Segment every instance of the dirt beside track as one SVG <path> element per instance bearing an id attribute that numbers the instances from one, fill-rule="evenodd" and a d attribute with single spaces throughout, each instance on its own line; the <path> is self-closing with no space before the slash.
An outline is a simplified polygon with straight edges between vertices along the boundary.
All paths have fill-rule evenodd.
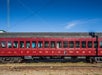
<path id="1" fill-rule="evenodd" d="M 102 75 L 102 63 L 97 63 L 93 64 L 87 63 L 18 63 L 20 64 L 16 63 L 14 64 L 0 64 L 0 75 Z"/>

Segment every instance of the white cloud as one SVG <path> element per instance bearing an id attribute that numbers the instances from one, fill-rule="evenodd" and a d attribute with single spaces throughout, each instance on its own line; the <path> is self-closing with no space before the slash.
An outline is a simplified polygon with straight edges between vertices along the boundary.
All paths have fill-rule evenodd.
<path id="1" fill-rule="evenodd" d="M 85 20 L 75 20 L 67 23 L 67 26 L 66 24 L 65 29 L 70 29 L 76 26 L 81 25 L 89 25 L 97 23 L 101 21 L 102 21 L 102 19 L 89 19 Z"/>
<path id="2" fill-rule="evenodd" d="M 69 29 L 70 29 L 76 25 L 76 23 L 70 23 L 64 28 Z"/>
<path id="3" fill-rule="evenodd" d="M 74 27 L 78 24 L 81 23 L 78 19 L 77 21 L 73 21 L 68 23 L 65 28 L 68 29 L 70 29 Z"/>

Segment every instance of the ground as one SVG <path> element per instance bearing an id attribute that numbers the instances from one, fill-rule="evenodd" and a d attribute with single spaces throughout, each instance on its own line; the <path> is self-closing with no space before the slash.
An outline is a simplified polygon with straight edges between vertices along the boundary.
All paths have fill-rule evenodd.
<path id="1" fill-rule="evenodd" d="M 0 64 L 0 75 L 102 75 L 102 63 L 92 63 L 94 64 L 90 63 L 84 63 L 80 62 L 76 63 L 62 63 L 56 62 L 58 63 L 52 62 L 50 63 L 21 63 L 5 64 Z"/>

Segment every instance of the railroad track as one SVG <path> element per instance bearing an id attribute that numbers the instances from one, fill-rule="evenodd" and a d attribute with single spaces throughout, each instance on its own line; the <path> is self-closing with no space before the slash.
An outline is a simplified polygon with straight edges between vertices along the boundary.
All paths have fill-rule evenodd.
<path id="1" fill-rule="evenodd" d="M 34 66 L 37 64 L 33 65 L 27 64 L 16 64 L 18 65 L 14 64 L 16 65 L 12 64 L 14 65 L 10 64 L 6 65 L 4 64 L 0 64 L 0 70 L 4 70 L 17 71 L 30 70 L 64 70 L 77 69 L 84 69 L 82 70 L 86 69 L 90 69 L 88 70 L 93 69 L 100 69 L 98 70 L 102 69 L 102 66 L 100 65 L 95 65 L 97 64 L 92 65 L 88 66 L 90 65 L 84 65 L 80 66 L 82 65 L 78 66 L 80 65 L 75 66 L 75 63 L 74 66 L 70 65 L 66 66 L 60 66 L 62 65 L 58 66 L 55 66 L 54 64 L 54 67 L 52 63 L 50 66 L 48 64 L 47 66 L 45 62 L 45 65 L 43 65 L 39 66 L 38 67 L 38 63 L 37 66 Z M 40 65 L 42 63 L 39 64 Z"/>
<path id="2" fill-rule="evenodd" d="M 99 63 L 95 64 L 91 64 L 87 63 L 88 64 L 84 63 L 17 63 L 13 64 L 0 64 L 0 75 L 7 75 L 5 74 L 9 75 L 7 74 L 12 75 L 102 75 L 102 66 L 101 62 L 99 65 Z"/>

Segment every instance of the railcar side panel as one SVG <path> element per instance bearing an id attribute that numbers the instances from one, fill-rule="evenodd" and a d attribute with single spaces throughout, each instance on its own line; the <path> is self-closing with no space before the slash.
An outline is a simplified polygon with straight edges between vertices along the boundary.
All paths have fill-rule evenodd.
<path id="1" fill-rule="evenodd" d="M 94 48 L 94 43 L 96 40 L 96 38 L 0 38 L 0 42 L 3 41 L 7 41 L 5 42 L 11 41 L 12 43 L 12 44 L 11 48 L 7 48 L 7 42 L 6 44 L 6 48 L 1 48 L 1 43 L 0 46 L 0 56 L 95 56 L 96 54 L 96 48 Z M 71 40 L 74 44 L 73 48 L 69 48 L 70 45 L 68 44 L 68 48 L 64 48 L 63 45 L 63 41 L 68 41 L 68 43 L 69 43 Z M 102 56 L 102 48 L 99 47 L 100 43 L 97 44 L 99 44 L 97 50 L 98 48 L 98 55 L 101 56 Z M 15 48 L 13 46 L 14 41 L 18 41 L 18 46 L 19 47 Z M 20 41 L 24 41 L 24 48 L 20 48 Z M 32 48 L 32 41 L 36 41 L 36 48 Z M 57 48 L 57 41 L 62 43 L 61 48 Z M 88 48 L 88 41 L 92 41 L 92 47 L 90 48 Z M 26 48 L 26 41 L 30 42 L 30 48 Z M 51 41 L 53 42 L 54 40 L 55 44 L 55 47 L 53 48 L 49 47 L 51 46 Z M 44 45 L 45 41 L 49 43 L 48 46 L 48 48 L 45 48 Z M 75 41 L 79 41 L 80 45 L 79 48 L 76 48 L 76 44 L 77 42 Z M 39 40 L 40 42 L 41 40 L 42 44 L 41 48 L 38 47 Z M 86 46 L 84 49 L 84 45 L 82 48 L 82 43 L 81 43 L 83 40 L 83 43 L 86 42 Z M 102 39 L 99 39 L 100 42 Z"/>

